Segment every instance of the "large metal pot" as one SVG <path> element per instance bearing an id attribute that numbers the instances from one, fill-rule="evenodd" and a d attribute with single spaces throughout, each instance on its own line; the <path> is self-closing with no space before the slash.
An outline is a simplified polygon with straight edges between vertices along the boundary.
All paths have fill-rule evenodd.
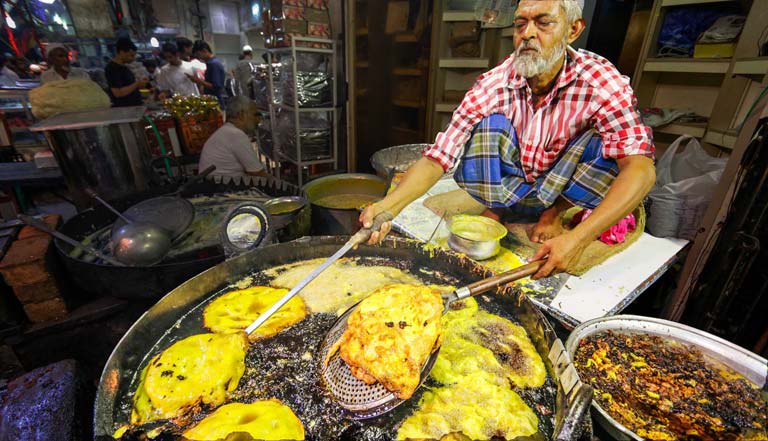
<path id="1" fill-rule="evenodd" d="M 163 298 L 134 324 L 114 350 L 105 366 L 97 393 L 95 408 L 94 432 L 96 440 L 105 440 L 129 418 L 131 398 L 136 377 L 148 360 L 174 340 L 204 331 L 199 320 L 200 306 L 216 293 L 245 277 L 276 266 L 304 260 L 330 256 L 345 243 L 347 237 L 308 237 L 293 242 L 266 247 L 237 257 L 214 267 L 181 285 Z M 496 293 L 493 299 L 493 308 L 502 308 L 505 314 L 513 316 L 526 330 L 546 366 L 556 392 L 551 399 L 535 395 L 538 405 L 548 411 L 540 414 L 540 418 L 546 418 L 554 439 L 573 440 L 582 439 L 575 435 L 587 426 L 587 440 L 592 431 L 585 417 L 591 398 L 591 389 L 581 383 L 560 340 L 556 336 L 550 325 L 527 297 L 512 293 Z M 382 247 L 361 246 L 349 255 L 386 260 L 412 270 L 423 268 L 432 274 L 466 283 L 482 278 L 484 270 L 469 259 L 450 252 L 423 249 L 417 242 L 400 239 L 388 238 Z M 388 416 L 364 423 L 351 422 L 344 439 L 358 439 L 355 430 L 366 424 L 388 424 Z M 410 412 L 419 400 L 415 398 L 394 412 Z M 394 433 L 383 432 L 375 439 L 392 437 Z"/>
<path id="2" fill-rule="evenodd" d="M 357 231 L 360 226 L 358 220 L 360 212 L 357 208 L 333 208 L 318 202 L 330 196 L 345 195 L 360 195 L 371 196 L 372 201 L 384 197 L 386 186 L 386 181 L 378 176 L 366 174 L 339 174 L 324 177 L 312 181 L 305 185 L 303 189 L 311 204 L 312 212 L 312 235 L 350 235 Z"/>
<path id="3" fill-rule="evenodd" d="M 94 190 L 106 199 L 116 199 L 147 190 L 160 181 L 151 165 L 151 156 L 144 132 L 142 119 L 145 111 L 145 107 L 124 107 L 67 113 L 54 116 L 32 126 L 30 130 L 44 132 L 51 146 L 77 206 L 81 209 L 91 206 L 91 199 L 83 190 L 89 188 Z"/>

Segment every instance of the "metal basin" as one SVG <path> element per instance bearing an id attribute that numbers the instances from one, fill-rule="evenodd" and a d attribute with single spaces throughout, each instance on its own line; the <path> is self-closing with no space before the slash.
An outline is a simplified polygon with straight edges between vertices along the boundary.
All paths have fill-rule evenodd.
<path id="1" fill-rule="evenodd" d="M 575 328 L 566 341 L 566 351 L 574 356 L 581 340 L 604 331 L 608 331 L 649 334 L 671 339 L 698 350 L 705 355 L 718 361 L 756 384 L 765 391 L 768 387 L 768 361 L 730 342 L 700 330 L 678 323 L 655 318 L 629 315 L 620 315 L 611 317 L 599 318 L 586 322 Z M 640 441 L 644 439 L 627 428 L 614 419 L 593 399 L 592 405 L 596 419 L 614 439 L 622 441 Z"/>
<path id="2" fill-rule="evenodd" d="M 374 201 L 382 198 L 385 192 L 386 184 L 385 180 L 378 176 L 367 174 L 339 174 L 316 179 L 302 187 L 311 204 L 312 210 L 312 235 L 351 235 L 359 229 L 359 224 L 358 220 L 360 212 L 357 202 Z M 338 198 L 332 203 L 328 203 L 334 198 Z M 345 200 L 351 204 L 344 205 Z"/>

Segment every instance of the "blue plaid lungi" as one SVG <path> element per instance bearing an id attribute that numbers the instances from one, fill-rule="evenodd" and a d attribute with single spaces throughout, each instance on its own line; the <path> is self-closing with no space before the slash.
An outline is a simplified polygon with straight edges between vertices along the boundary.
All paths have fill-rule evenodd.
<path id="1" fill-rule="evenodd" d="M 505 115 L 495 114 L 485 118 L 476 126 L 470 139 L 465 146 L 464 154 L 454 176 L 455 182 L 475 199 L 491 208 L 509 208 L 516 212 L 526 214 L 538 214 L 554 204 L 559 196 L 582 208 L 594 209 L 604 198 L 619 170 L 615 160 L 602 158 L 603 143 L 598 133 L 591 128 L 569 142 L 561 157 L 550 170 L 538 176 L 534 182 L 528 182 L 521 164 L 518 135 Z"/>

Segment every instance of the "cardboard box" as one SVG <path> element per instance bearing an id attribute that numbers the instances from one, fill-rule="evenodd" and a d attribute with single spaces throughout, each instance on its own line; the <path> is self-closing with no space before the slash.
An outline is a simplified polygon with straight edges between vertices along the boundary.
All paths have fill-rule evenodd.
<path id="1" fill-rule="evenodd" d="M 732 58 L 734 55 L 737 42 L 729 42 L 727 43 L 697 43 L 694 48 L 694 58 Z"/>

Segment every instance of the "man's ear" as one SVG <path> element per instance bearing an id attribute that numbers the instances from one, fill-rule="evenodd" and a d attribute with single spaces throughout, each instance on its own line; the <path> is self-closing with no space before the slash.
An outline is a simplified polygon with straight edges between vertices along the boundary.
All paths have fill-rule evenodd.
<path id="1" fill-rule="evenodd" d="M 583 18 L 579 18 L 579 19 L 572 23 L 569 28 L 568 35 L 568 43 L 570 44 L 577 40 L 584 30 L 586 26 L 586 24 Z"/>

